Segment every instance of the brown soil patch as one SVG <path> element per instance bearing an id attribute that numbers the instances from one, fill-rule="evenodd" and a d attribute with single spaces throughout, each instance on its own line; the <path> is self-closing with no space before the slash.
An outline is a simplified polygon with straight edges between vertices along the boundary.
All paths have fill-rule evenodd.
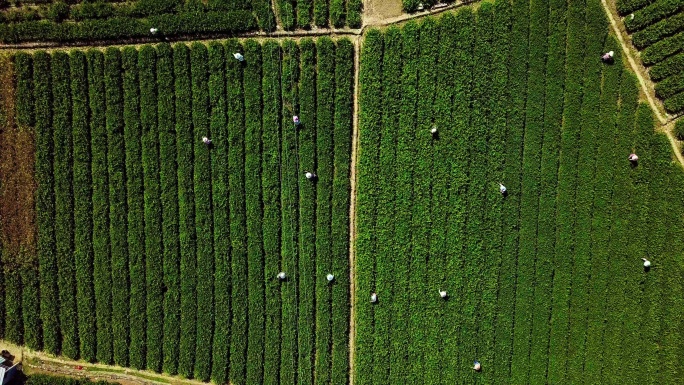
<path id="1" fill-rule="evenodd" d="M 15 91 L 14 66 L 9 56 L 1 56 L 0 61 L 0 68 L 4 68 L 0 73 L 0 138 L 0 241 L 11 259 L 4 259 L 5 267 L 10 268 L 35 262 L 36 235 L 34 201 L 36 186 L 34 175 L 35 148 L 33 131 L 28 128 L 18 127 L 16 123 L 15 108 Z"/>
<path id="2" fill-rule="evenodd" d="M 363 21 L 363 25 L 372 25 L 387 19 L 395 18 L 403 14 L 402 0 L 364 0 Z"/>

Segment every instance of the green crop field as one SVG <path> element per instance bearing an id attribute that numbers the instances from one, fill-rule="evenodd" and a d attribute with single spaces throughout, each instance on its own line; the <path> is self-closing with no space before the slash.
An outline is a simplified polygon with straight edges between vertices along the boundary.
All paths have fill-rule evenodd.
<path id="1" fill-rule="evenodd" d="M 673 163 L 666 136 L 653 133 L 654 121 L 648 106 L 638 103 L 636 79 L 624 69 L 620 56 L 611 66 L 601 64 L 600 52 L 620 49 L 609 31 L 599 1 L 533 1 L 484 3 L 476 13 L 468 9 L 433 20 L 368 33 L 361 54 L 360 146 L 358 214 L 356 351 L 355 384 L 451 384 L 456 383 L 533 384 L 622 383 L 627 384 L 678 383 L 682 372 L 682 302 L 683 203 L 681 169 Z M 631 167 L 627 158 L 632 151 L 640 156 L 638 167 Z M 654 266 L 647 274 L 642 267 L 642 256 L 651 260 Z M 471 370 L 475 359 L 484 365 L 481 374 Z M 506 185 L 508 196 L 500 195 L 498 182 Z M 378 293 L 377 305 L 369 301 L 372 292 Z M 441 300 L 439 290 L 447 290 L 448 300 Z M 430 132 L 434 125 L 439 131 L 434 139 Z"/>
<path id="2" fill-rule="evenodd" d="M 671 113 L 680 113 L 684 111 L 684 3 L 680 0 L 618 0 L 616 4 L 618 12 L 623 16 L 626 29 L 631 35 L 634 46 L 641 51 L 641 57 L 644 63 L 649 69 L 649 74 L 652 80 L 657 83 L 655 87 L 656 95 L 663 100 L 665 109 Z"/>
<path id="3" fill-rule="evenodd" d="M 16 54 L 18 123 L 35 127 L 39 279 L 7 288 L 7 293 L 22 299 L 14 312 L 9 306 L 3 316 L 17 331 L 3 334 L 12 341 L 68 357 L 154 370 L 222 383 L 259 384 L 328 382 L 345 384 L 348 376 L 349 276 L 349 217 L 353 71 L 353 45 L 349 40 L 320 39 L 259 44 L 255 41 L 183 45 L 65 52 Z M 304 177 L 305 170 L 318 172 L 316 184 Z M 233 59 L 232 52 L 244 52 L 245 63 Z M 297 130 L 292 121 L 293 114 L 300 115 L 302 124 Z M 275 275 L 285 271 L 289 279 L 280 283 Z M 203 135 L 213 140 L 211 148 L 201 143 Z M 328 272 L 337 276 L 333 284 L 325 280 Z"/>
<path id="4" fill-rule="evenodd" d="M 244 0 L 20 3 L 0 0 L 0 41 L 9 42 L 123 43 L 111 47 L 0 51 L 0 339 L 24 346 L 26 367 L 42 361 L 40 369 L 107 380 L 156 379 L 173 383 L 181 378 L 235 385 L 352 384 L 678 384 L 684 372 L 684 171 L 672 150 L 684 137 L 684 119 L 657 122 L 609 24 L 600 0 L 490 0 L 389 26 L 374 8 L 375 25 L 362 25 L 360 0 Z M 681 0 L 617 0 L 636 46 L 646 41 L 641 56 L 667 109 L 680 96 Z M 146 35 L 154 16 L 174 19 L 174 39 L 284 29 L 289 38 L 246 35 L 231 39 L 132 45 L 128 39 Z M 239 24 L 210 21 L 236 14 L 246 29 L 228 31 Z M 346 27 L 347 39 L 318 27 Z M 67 6 L 67 18 L 52 20 L 52 10 Z M 63 381 L 40 376 L 29 377 L 28 384 Z M 603 64 L 601 54 L 613 50 L 615 62 Z M 411 11 L 421 1 L 395 0 Z M 299 37 L 303 28 L 326 37 Z M 666 24 L 669 32 L 658 35 L 655 26 Z M 7 31 L 35 34 L 27 40 Z M 661 94 L 670 83 L 672 96 Z M 477 359 L 483 371 L 472 370 Z"/>

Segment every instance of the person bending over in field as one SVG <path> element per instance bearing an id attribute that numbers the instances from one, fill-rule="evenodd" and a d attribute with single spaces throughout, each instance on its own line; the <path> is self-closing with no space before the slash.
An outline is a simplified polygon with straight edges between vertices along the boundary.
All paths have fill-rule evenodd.
<path id="1" fill-rule="evenodd" d="M 644 268 L 647 270 L 651 267 L 651 262 L 645 258 L 640 258 L 642 259 Z"/>
<path id="2" fill-rule="evenodd" d="M 301 123 L 299 117 L 296 115 L 294 115 L 293 118 L 293 122 L 296 127 L 300 126 Z"/>
<path id="3" fill-rule="evenodd" d="M 244 56 L 242 54 L 238 53 L 234 53 L 233 55 L 235 59 L 241 62 L 245 61 L 244 60 Z"/>
<path id="4" fill-rule="evenodd" d="M 635 163 L 638 161 L 639 157 L 634 153 L 631 153 L 628 158 L 630 162 Z"/>
<path id="5" fill-rule="evenodd" d="M 305 175 L 306 179 L 313 182 L 317 180 L 317 175 L 314 173 L 307 171 L 306 170 Z"/>
<path id="6" fill-rule="evenodd" d="M 474 369 L 477 372 L 481 371 L 481 364 L 478 360 L 474 361 L 473 371 Z"/>
<path id="7" fill-rule="evenodd" d="M 502 195 L 505 196 L 507 195 L 507 189 L 503 184 L 499 183 L 499 190 Z"/>
<path id="8" fill-rule="evenodd" d="M 373 304 L 377 303 L 378 300 L 377 295 L 375 292 L 371 294 L 371 298 L 370 299 Z"/>
<path id="9" fill-rule="evenodd" d="M 603 62 L 608 64 L 612 64 L 614 59 L 614 51 L 610 51 L 604 54 L 603 54 L 601 58 Z"/>
<path id="10" fill-rule="evenodd" d="M 203 144 L 207 146 L 207 147 L 211 146 L 212 142 L 208 137 L 204 136 L 202 139 Z"/>

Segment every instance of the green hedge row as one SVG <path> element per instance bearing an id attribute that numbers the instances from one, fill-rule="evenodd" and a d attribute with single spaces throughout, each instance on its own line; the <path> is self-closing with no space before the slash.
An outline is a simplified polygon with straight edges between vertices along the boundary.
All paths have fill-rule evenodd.
<path id="1" fill-rule="evenodd" d="M 378 146 L 382 124 L 382 82 L 383 36 L 378 30 L 371 30 L 366 36 L 362 48 L 362 57 L 359 81 L 360 91 L 359 107 L 360 129 L 359 145 L 364 149 L 364 156 L 359 159 L 358 172 L 357 225 L 361 228 L 375 228 L 375 206 L 377 205 L 378 185 L 375 175 L 378 169 Z M 355 270 L 357 280 L 355 297 L 356 301 L 356 343 L 355 384 L 370 384 L 373 371 L 373 355 L 364 353 L 373 349 L 374 335 L 374 324 L 364 320 L 373 320 L 374 310 L 369 300 L 370 294 L 376 290 L 374 283 L 374 237 L 372 232 L 359 232 L 356 242 L 357 247 L 356 260 L 357 266 L 362 266 L 366 268 Z M 381 291 L 378 295 L 378 301 L 384 301 L 384 295 Z M 416 57 L 407 56 L 410 60 Z"/>
<path id="2" fill-rule="evenodd" d="M 228 217 L 228 153 L 226 123 L 226 85 L 225 81 L 226 61 L 226 53 L 223 45 L 216 43 L 211 43 L 208 48 L 209 66 L 209 103 L 211 110 L 209 130 L 213 139 L 220 145 L 213 149 L 211 160 L 213 225 L 214 269 L 214 328 L 212 352 L 212 365 L 211 378 L 217 382 L 225 381 L 227 365 L 227 353 L 229 349 L 228 326 L 229 310 L 229 267 L 230 239 Z"/>
<path id="3" fill-rule="evenodd" d="M 240 86 L 228 88 L 229 97 L 228 118 L 229 124 L 228 139 L 230 144 L 228 157 L 230 200 L 230 209 L 231 263 L 231 275 L 233 279 L 232 297 L 231 301 L 232 313 L 230 377 L 231 381 L 237 383 L 246 383 L 248 364 L 246 360 L 248 352 L 248 326 L 247 322 L 249 310 L 248 285 L 249 263 L 248 259 L 246 202 L 245 158 L 245 111 L 244 96 L 246 91 L 243 87 L 243 66 L 238 62 L 234 60 L 228 63 L 227 84 L 240 84 Z M 243 47 L 233 41 L 234 50 L 243 51 Z"/>
<path id="4" fill-rule="evenodd" d="M 146 312 L 146 261 L 145 245 L 146 241 L 145 232 L 144 179 L 142 154 L 143 148 L 143 135 L 140 117 L 140 91 L 139 82 L 138 51 L 133 47 L 127 47 L 122 50 L 124 131 L 126 174 L 128 242 L 130 295 L 128 299 L 130 303 L 129 327 L 130 335 L 128 354 L 129 365 L 137 369 L 145 368 Z"/>
<path id="5" fill-rule="evenodd" d="M 584 65 L 585 55 L 585 7 L 579 2 L 568 3 L 567 18 L 567 48 L 565 56 L 566 73 L 564 85 L 564 99 L 562 112 L 563 128 L 560 134 L 560 154 L 558 162 L 558 190 L 567 192 L 556 197 L 556 237 L 554 253 L 557 257 L 554 261 L 553 298 L 551 318 L 552 322 L 549 346 L 549 360 L 547 378 L 550 383 L 562 383 L 566 381 L 566 369 L 570 314 L 569 309 L 573 262 L 572 255 L 575 239 L 574 229 L 576 210 L 576 193 L 578 154 L 577 142 L 581 131 L 581 113 Z"/>
<path id="6" fill-rule="evenodd" d="M 591 268 L 592 237 L 592 217 L 594 206 L 595 156 L 598 143 L 596 133 L 599 125 L 600 99 L 601 88 L 600 84 L 602 63 L 587 55 L 593 52 L 600 52 L 604 47 L 606 31 L 603 11 L 597 1 L 591 1 L 586 10 L 587 35 L 598 37 L 587 41 L 584 70 L 584 89 L 581 113 L 582 124 L 579 138 L 578 169 L 576 200 L 576 240 L 575 244 L 572 287 L 579 288 L 587 286 Z M 570 307 L 570 331 L 568 353 L 568 379 L 572 383 L 583 377 L 583 369 L 586 356 L 587 301 L 589 300 L 589 291 L 572 291 Z"/>
<path id="7" fill-rule="evenodd" d="M 315 351 L 314 347 L 315 325 L 315 263 L 316 259 L 315 242 L 316 236 L 315 217 L 317 183 L 313 183 L 304 177 L 304 173 L 308 171 L 318 173 L 316 167 L 316 59 L 316 48 L 312 39 L 305 39 L 300 42 L 300 72 L 298 96 L 299 105 L 298 114 L 302 122 L 297 134 L 298 148 L 299 216 L 298 285 L 298 364 L 297 381 L 301 384 L 312 384 L 313 380 Z M 321 174 L 319 180 L 327 177 Z"/>
<path id="8" fill-rule="evenodd" d="M 649 74 L 652 80 L 659 81 L 669 77 L 684 74 L 684 53 L 680 53 L 670 57 L 655 65 L 649 69 Z"/>
<path id="9" fill-rule="evenodd" d="M 245 384 L 247 375 L 248 314 L 249 301 L 248 296 L 248 284 L 247 227 L 245 181 L 245 112 L 243 80 L 244 69 L 241 63 L 235 60 L 231 60 L 227 62 L 226 85 L 236 85 L 228 88 L 228 133 L 229 151 L 228 156 L 230 232 L 231 246 L 231 309 L 232 314 L 229 374 L 230 381 L 237 384 Z M 245 52 L 243 46 L 234 40 L 228 43 L 228 52 L 234 51 Z"/>
<path id="10" fill-rule="evenodd" d="M 555 203 L 549 189 L 555 188 L 555 175 L 549 175 L 551 167 L 541 164 L 543 160 L 551 162 L 556 159 L 543 159 L 543 145 L 547 145 L 547 151 L 553 152 L 556 140 L 550 139 L 552 128 L 545 127 L 545 104 L 547 96 L 552 103 L 557 97 L 553 95 L 546 95 L 547 89 L 544 84 L 553 80 L 547 79 L 545 57 L 553 56 L 553 51 L 548 52 L 547 34 L 553 38 L 553 31 L 549 32 L 548 20 L 550 11 L 543 2 L 531 1 L 530 6 L 529 64 L 525 123 L 522 172 L 520 226 L 520 245 L 518 253 L 518 291 L 522 295 L 517 295 L 516 304 L 514 351 L 511 375 L 516 381 L 532 383 L 539 380 L 540 371 L 527 371 L 526 367 L 537 365 L 543 358 L 537 347 L 546 343 L 548 332 L 546 322 L 548 315 L 541 307 L 548 302 L 548 271 L 550 260 L 544 256 L 553 246 L 553 241 L 548 233 L 544 234 L 543 226 L 549 224 L 545 220 L 553 221 L 553 214 Z M 516 349 L 519 340 L 524 350 Z M 542 171 L 546 171 L 547 175 L 542 175 Z"/>
<path id="11" fill-rule="evenodd" d="M 263 384 L 274 385 L 279 384 L 280 351 L 281 331 L 282 323 L 280 290 L 278 282 L 274 279 L 280 270 L 281 220 L 281 204 L 280 177 L 281 173 L 280 154 L 281 121 L 279 116 L 282 109 L 281 97 L 280 61 L 281 49 L 278 43 L 272 41 L 264 44 L 262 48 L 263 93 L 262 160 L 261 166 L 262 202 L 270 202 L 263 205 L 263 249 L 264 265 L 263 278 L 265 293 L 265 341 L 263 379 Z"/>
<path id="12" fill-rule="evenodd" d="M 487 51 L 492 54 L 491 77 L 491 94 L 495 95 L 489 103 L 489 110 L 488 123 L 491 128 L 488 140 L 487 181 L 504 180 L 506 149 L 505 145 L 506 125 L 506 114 L 508 98 L 506 90 L 508 82 L 507 64 L 509 47 L 508 34 L 510 27 L 510 4 L 504 1 L 494 2 L 490 10 L 492 19 L 491 48 Z M 491 208 L 485 211 L 485 221 L 488 225 L 484 238 L 485 254 L 486 258 L 484 284 L 482 299 L 483 313 L 487 319 L 482 325 L 484 340 L 484 348 L 480 350 L 478 356 L 485 362 L 493 362 L 496 358 L 496 344 L 497 340 L 496 317 L 499 307 L 497 295 L 502 289 L 499 280 L 501 273 L 501 259 L 503 255 L 503 214 L 506 202 L 490 187 L 487 191 L 487 206 Z M 487 380 L 494 382 L 498 375 L 494 370 L 486 373 Z M 487 186 L 495 186 L 489 182 Z M 445 279 L 444 272 L 441 279 Z"/>
<path id="13" fill-rule="evenodd" d="M 138 53 L 138 68 L 140 84 L 140 118 L 142 134 L 142 163 L 143 167 L 145 256 L 146 324 L 145 356 L 146 368 L 156 371 L 162 370 L 163 345 L 162 341 L 163 333 L 163 259 L 162 226 L 161 188 L 160 173 L 160 139 L 157 122 L 158 99 L 157 101 L 156 51 L 150 46 L 143 46 Z"/>
<path id="14" fill-rule="evenodd" d="M 73 214 L 74 208 L 72 183 L 73 145 L 72 141 L 71 124 L 70 72 L 68 55 L 62 52 L 52 55 L 51 77 L 53 110 L 54 150 L 53 170 L 55 177 L 55 232 L 58 272 L 60 333 L 62 338 L 60 352 L 70 358 L 78 358 L 78 339 L 74 265 L 73 257 L 74 247 L 74 231 Z"/>
<path id="15" fill-rule="evenodd" d="M 514 9 L 508 5 L 494 16 L 503 20 L 508 32 L 507 36 L 502 38 L 504 62 L 512 61 L 508 69 L 507 96 L 507 104 L 513 108 L 508 114 L 505 136 L 505 147 L 504 178 L 498 183 L 504 183 L 512 193 L 506 196 L 502 214 L 503 218 L 502 255 L 515 255 L 518 251 L 518 236 L 520 201 L 520 179 L 522 163 L 518 161 L 522 156 L 524 127 L 522 121 L 523 117 L 521 111 L 523 107 L 527 79 L 524 70 L 528 47 L 526 27 L 515 17 L 522 9 Z M 513 347 L 513 327 L 516 308 L 515 303 L 516 291 L 515 287 L 517 259 L 503 257 L 499 282 L 500 291 L 497 303 L 498 313 L 496 324 L 496 341 L 493 359 L 501 364 L 494 368 L 496 377 L 506 378 L 510 375 Z M 470 364 L 464 361 L 463 365 Z"/>
<path id="16" fill-rule="evenodd" d="M 71 80 L 73 159 L 73 178 L 74 224 L 75 229 L 74 240 L 74 257 L 76 274 L 75 278 L 76 284 L 77 312 L 80 357 L 87 361 L 96 361 L 96 335 L 92 330 L 96 330 L 95 313 L 95 296 L 93 282 L 93 223 L 92 212 L 93 208 L 91 166 L 91 135 L 88 118 L 89 114 L 88 95 L 87 59 L 84 53 L 80 51 L 73 51 L 70 56 Z"/>
<path id="17" fill-rule="evenodd" d="M 350 40 L 343 39 L 337 42 L 335 62 L 335 106 L 333 139 L 334 151 L 334 176 L 332 188 L 332 241 L 331 268 L 335 275 L 335 283 L 332 288 L 332 354 L 331 380 L 333 384 L 346 384 L 349 379 L 349 343 L 348 339 L 350 294 L 349 285 L 349 217 L 350 194 L 351 142 L 353 105 L 354 57 L 354 46 Z"/>
<path id="18" fill-rule="evenodd" d="M 591 245 L 591 264 L 599 263 L 609 265 L 613 260 L 615 253 L 610 242 L 614 230 L 612 220 L 615 201 L 614 197 L 615 171 L 620 166 L 626 166 L 623 161 L 618 163 L 621 154 L 625 154 L 626 150 L 618 151 L 615 146 L 615 140 L 603 140 L 598 145 L 594 154 L 596 162 L 595 171 Z M 584 367 L 584 376 L 599 378 L 604 368 L 606 350 L 604 343 L 605 335 L 611 331 L 605 329 L 604 325 L 606 305 L 599 302 L 605 297 L 607 289 L 613 278 L 610 274 L 603 272 L 592 272 L 589 281 L 589 304 L 587 314 L 586 355 Z M 599 123 L 596 129 L 596 138 L 612 138 L 616 130 L 616 125 L 621 75 L 623 68 L 621 57 L 616 57 L 614 66 L 603 66 L 602 73 L 603 84 L 600 97 Z M 608 37 L 602 51 L 616 50 L 620 45 L 614 38 Z"/>
<path id="19" fill-rule="evenodd" d="M 634 119 L 638 101 L 638 88 L 635 76 L 627 71 L 622 71 L 622 77 L 620 81 L 620 105 L 617 120 L 618 131 L 614 131 L 616 140 L 616 149 L 613 161 L 614 171 L 614 180 L 612 214 L 615 219 L 611 232 L 611 237 L 617 242 L 611 247 L 615 254 L 622 252 L 634 253 L 630 247 L 626 251 L 622 245 L 628 244 L 631 236 L 630 222 L 638 199 L 634 196 L 635 190 L 630 177 L 630 167 L 624 163 L 623 157 L 632 146 Z M 626 258 L 611 258 L 611 264 L 616 274 L 616 279 L 608 286 L 607 295 L 615 300 L 610 301 L 608 310 L 621 316 L 611 318 L 608 325 L 607 334 L 604 338 L 604 345 L 619 347 L 619 349 L 606 349 L 604 358 L 605 364 L 603 371 L 604 378 L 618 377 L 623 373 L 627 374 L 627 369 L 623 363 L 623 355 L 633 355 L 638 354 L 635 350 L 636 346 L 624 344 L 629 330 L 634 330 L 638 328 L 629 315 L 628 298 L 626 294 L 629 271 L 633 269 L 633 265 Z M 630 135 L 618 135 L 619 132 L 629 132 Z"/>
<path id="20" fill-rule="evenodd" d="M 282 286 L 281 290 L 282 306 L 282 331 L 280 373 L 280 384 L 296 383 L 297 362 L 297 296 L 298 258 L 298 179 L 302 177 L 298 169 L 297 134 L 293 127 L 292 116 L 298 113 L 297 84 L 299 77 L 299 49 L 295 42 L 287 40 L 283 44 L 281 69 L 282 101 L 281 146 L 281 207 L 290 209 L 282 211 L 281 221 L 282 225 L 281 252 L 281 270 L 290 276 L 290 284 Z"/>
<path id="21" fill-rule="evenodd" d="M 124 367 L 128 364 L 129 322 L 129 267 L 127 231 L 126 167 L 125 160 L 124 117 L 124 106 L 122 82 L 122 60 L 120 51 L 111 47 L 104 52 L 104 83 L 105 87 L 106 113 L 109 196 L 109 218 L 111 257 L 112 291 L 112 326 L 113 348 L 113 362 Z"/>
<path id="22" fill-rule="evenodd" d="M 616 1 L 616 5 L 618 13 L 623 16 L 629 13 L 631 13 L 647 6 L 655 2 L 657 0 L 620 0 Z"/>
<path id="23" fill-rule="evenodd" d="M 677 94 L 664 100 L 664 106 L 667 111 L 671 113 L 675 113 L 680 112 L 684 110 L 684 91 Z"/>
<path id="24" fill-rule="evenodd" d="M 180 264 L 178 200 L 178 183 L 176 157 L 176 146 L 173 59 L 173 52 L 171 46 L 167 44 L 157 46 L 156 76 L 157 92 L 157 128 L 159 137 L 160 189 L 162 224 L 161 232 L 163 243 L 163 288 L 165 289 L 163 307 L 163 358 L 161 370 L 170 374 L 177 373 L 179 350 L 180 326 Z M 158 365 L 155 369 L 159 370 Z"/>
<path id="25" fill-rule="evenodd" d="M 627 31 L 631 33 L 638 30 L 642 29 L 659 21 L 667 18 L 683 10 L 684 10 L 684 4 L 679 0 L 659 0 L 633 13 L 634 17 L 629 16 L 624 20 Z"/>
<path id="26" fill-rule="evenodd" d="M 196 253 L 197 263 L 197 286 L 196 290 L 197 302 L 197 313 L 196 339 L 203 343 L 197 343 L 194 358 L 194 378 L 205 381 L 210 377 L 213 328 L 213 273 L 214 269 L 211 184 L 212 178 L 211 162 L 212 158 L 208 147 L 202 143 L 202 136 L 211 137 L 210 126 L 210 113 L 208 79 L 208 52 L 205 44 L 193 43 L 191 47 L 190 57 L 192 84 L 192 125 L 193 129 L 192 142 L 194 146 L 194 166 L 195 222 L 197 245 Z"/>
<path id="27" fill-rule="evenodd" d="M 194 142 L 195 136 L 192 131 L 192 98 L 190 56 L 190 49 L 185 45 L 176 45 L 173 50 L 173 62 L 175 86 L 175 126 L 177 150 L 178 199 L 180 259 L 180 329 L 179 355 L 177 371 L 181 376 L 190 377 L 193 373 L 196 344 L 196 317 L 197 305 L 196 288 L 197 282 L 196 263 L 196 239 L 194 181 L 193 177 L 194 161 Z"/>
<path id="28" fill-rule="evenodd" d="M 680 33 L 657 42 L 643 50 L 640 56 L 645 65 L 652 65 L 661 62 L 669 56 L 684 50 L 684 32 L 680 32 Z"/>
<path id="29" fill-rule="evenodd" d="M 383 106 L 381 115 L 383 125 L 380 133 L 378 146 L 379 158 L 376 166 L 378 170 L 387 170 L 378 180 L 378 209 L 376 214 L 378 218 L 375 245 L 376 272 L 375 277 L 375 291 L 382 294 L 384 300 L 389 300 L 393 293 L 393 285 L 392 278 L 394 265 L 389 262 L 393 256 L 394 223 L 390 219 L 396 211 L 393 201 L 394 197 L 394 183 L 397 171 L 395 167 L 396 137 L 395 127 L 397 127 L 401 102 L 401 73 L 402 69 L 401 56 L 402 37 L 399 28 L 389 28 L 383 37 L 386 53 L 383 57 L 382 68 L 382 93 L 380 97 L 386 101 Z M 372 377 L 373 382 L 388 378 L 391 366 L 389 333 L 391 329 L 392 310 L 390 306 L 381 306 L 375 310 L 375 332 L 373 344 L 374 355 Z"/>
<path id="30" fill-rule="evenodd" d="M 396 149 L 397 165 L 408 171 L 402 172 L 397 170 L 396 177 L 397 185 L 403 187 L 396 192 L 395 212 L 400 220 L 395 223 L 394 233 L 398 237 L 411 238 L 412 230 L 412 211 L 410 201 L 412 197 L 413 172 L 406 169 L 408 160 L 414 161 L 414 149 L 409 144 L 415 139 L 416 109 L 418 94 L 418 75 L 420 44 L 420 30 L 417 23 L 410 23 L 400 32 L 401 41 L 394 42 L 393 48 L 400 49 L 399 54 L 407 58 L 401 69 L 401 86 L 404 93 L 401 100 Z M 384 293 L 378 293 L 380 301 L 391 303 L 392 324 L 391 337 L 395 340 L 388 343 L 390 349 L 390 382 L 401 382 L 406 376 L 410 367 L 406 349 L 398 349 L 398 342 L 403 343 L 411 338 L 409 326 L 410 316 L 406 310 L 410 304 L 409 279 L 404 279 L 393 284 L 393 298 Z M 409 277 L 411 258 L 409 257 L 411 246 L 408 242 L 394 242 L 401 257 L 394 268 L 395 274 Z M 368 171 L 370 179 L 379 173 L 379 169 L 372 169 Z M 371 159 L 373 166 L 378 167 L 378 162 Z M 361 253 L 360 242 L 356 249 Z M 368 295 L 366 291 L 364 300 L 367 301 Z M 361 263 L 357 255 L 357 266 Z M 359 189 L 359 210 L 361 202 Z M 361 226 L 360 216 L 357 224 Z M 375 138 L 376 143 L 382 138 Z M 377 146 L 369 141 L 369 145 Z M 363 169 L 359 168 L 359 176 Z M 362 141 L 359 146 L 365 146 Z M 356 274 L 363 270 L 359 269 Z M 394 59 L 396 54 L 392 53 Z M 360 106 L 362 112 L 364 107 Z M 362 139 L 364 134 L 360 133 Z"/>
<path id="31" fill-rule="evenodd" d="M 334 180 L 334 146 L 333 142 L 334 122 L 335 68 L 335 46 L 333 41 L 328 38 L 323 38 L 316 41 L 316 57 L 317 67 L 316 90 L 316 156 L 317 172 L 320 178 L 316 186 L 316 238 L 315 249 L 316 255 L 315 280 L 315 348 L 316 354 L 315 364 L 316 382 L 331 383 L 331 343 L 332 337 L 331 322 L 332 304 L 331 297 L 332 289 L 325 278 L 328 273 L 336 274 L 332 269 L 332 188 Z"/>
<path id="32" fill-rule="evenodd" d="M 153 15 L 143 19 L 128 17 L 115 17 L 99 20 L 90 20 L 74 23 L 58 23 L 50 21 L 30 21 L 14 24 L 0 24 L 0 41 L 10 44 L 39 41 L 69 42 L 80 41 L 96 41 L 132 38 L 151 37 L 150 28 L 158 28 L 158 33 L 167 36 L 188 35 L 214 33 L 239 33 L 253 30 L 258 26 L 251 12 L 238 10 L 230 12 L 186 12 L 175 14 L 165 14 Z M 273 30 L 275 26 L 272 20 L 268 19 L 264 22 L 260 19 L 260 26 L 269 31 Z"/>
<path id="33" fill-rule="evenodd" d="M 632 41 L 637 49 L 643 49 L 663 39 L 680 31 L 684 30 L 684 12 L 683 12 L 663 20 L 644 29 L 633 34 L 632 37 Z"/>
<path id="34" fill-rule="evenodd" d="M 546 83 L 541 154 L 540 186 L 538 222 L 535 299 L 532 338 L 532 347 L 550 346 L 552 324 L 548 322 L 552 315 L 553 306 L 554 267 L 561 262 L 561 257 L 556 254 L 556 220 L 559 209 L 558 202 L 558 176 L 561 140 L 561 128 L 563 121 L 564 94 L 566 77 L 565 57 L 567 44 L 566 37 L 568 27 L 565 24 L 568 5 L 563 1 L 553 1 L 549 3 L 548 32 L 548 42 L 546 68 Z M 530 360 L 531 365 L 542 365 L 548 358 L 548 352 L 538 348 L 532 348 Z M 530 371 L 530 382 L 537 383 L 546 381 L 548 371 Z"/>
<path id="35" fill-rule="evenodd" d="M 680 72 L 682 73 L 675 74 L 668 77 L 657 83 L 656 82 L 655 88 L 656 94 L 659 98 L 666 99 L 680 92 L 684 91 L 684 71 Z"/>
<path id="36" fill-rule="evenodd" d="M 263 369 L 264 365 L 264 343 L 272 344 L 276 341 L 265 341 L 264 337 L 265 331 L 264 253 L 263 238 L 263 230 L 262 169 L 262 159 L 261 155 L 262 139 L 262 56 L 261 45 L 253 41 L 245 43 L 245 53 L 248 58 L 244 71 L 243 85 L 244 89 L 245 124 L 243 129 L 245 158 L 244 163 L 246 220 L 247 226 L 247 239 L 248 295 L 248 314 L 249 324 L 247 336 L 248 340 L 247 361 L 247 383 L 263 383 L 264 379 Z"/>
<path id="37" fill-rule="evenodd" d="M 104 76 L 104 56 L 101 51 L 92 49 L 86 53 L 88 64 L 88 90 L 90 113 L 90 132 L 92 164 L 91 171 L 93 186 L 92 192 L 93 238 L 93 277 L 95 297 L 95 307 L 97 338 L 96 360 L 105 363 L 111 363 L 113 359 L 112 342 L 112 281 L 109 226 L 109 184 L 107 151 L 108 153 L 108 136 L 106 122 L 106 100 Z"/>

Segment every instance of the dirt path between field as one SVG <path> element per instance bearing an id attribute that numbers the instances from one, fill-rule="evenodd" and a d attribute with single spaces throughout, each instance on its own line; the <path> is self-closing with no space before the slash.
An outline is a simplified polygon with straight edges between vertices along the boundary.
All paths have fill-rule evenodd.
<path id="1" fill-rule="evenodd" d="M 661 102 L 655 96 L 654 85 L 648 76 L 645 68 L 640 60 L 634 59 L 638 51 L 628 42 L 629 38 L 621 21 L 618 25 L 619 16 L 617 13 L 614 0 L 600 0 L 609 20 L 610 24 L 633 71 L 637 77 L 643 93 L 660 123 L 664 126 L 671 118 L 665 113 Z M 684 161 L 681 165 L 684 166 Z"/>
<path id="2" fill-rule="evenodd" d="M 359 89 L 360 39 L 356 39 L 354 43 L 355 47 L 354 66 L 355 64 L 354 85 L 353 121 L 352 144 L 350 179 L 351 190 L 350 213 L 350 239 L 349 243 L 350 247 L 349 251 L 350 271 L 350 317 L 349 340 L 349 384 L 354 385 L 354 380 L 355 345 L 356 335 L 355 322 L 356 318 L 355 314 L 356 296 L 356 249 L 355 245 L 357 230 L 357 219 L 356 215 L 357 211 L 357 182 L 358 176 L 357 172 L 359 143 Z"/>

